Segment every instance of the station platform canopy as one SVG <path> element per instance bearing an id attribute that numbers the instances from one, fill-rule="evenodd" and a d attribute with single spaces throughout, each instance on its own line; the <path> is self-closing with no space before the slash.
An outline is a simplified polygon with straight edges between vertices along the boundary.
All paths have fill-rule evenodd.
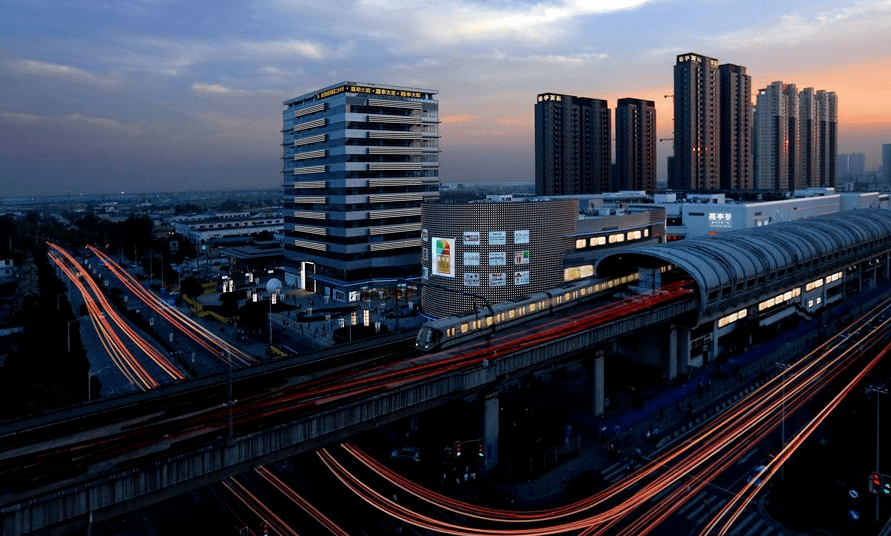
<path id="1" fill-rule="evenodd" d="M 604 257 L 598 263 L 596 269 L 597 276 L 606 276 L 639 268 L 654 268 L 671 264 L 694 282 L 700 296 L 700 316 L 713 316 L 778 291 L 783 291 L 809 280 L 874 259 L 891 251 L 891 211 L 878 209 L 861 209 L 743 230 L 722 232 L 716 236 L 693 238 L 660 244 L 652 244 L 630 247 Z"/>

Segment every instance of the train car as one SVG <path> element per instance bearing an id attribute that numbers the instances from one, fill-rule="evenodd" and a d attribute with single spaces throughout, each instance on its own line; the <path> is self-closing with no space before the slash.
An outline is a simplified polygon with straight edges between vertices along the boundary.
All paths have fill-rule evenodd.
<path id="1" fill-rule="evenodd" d="M 416 337 L 416 347 L 419 351 L 428 352 L 460 344 L 485 335 L 550 314 L 556 311 L 616 290 L 638 280 L 640 274 L 634 273 L 613 278 L 601 279 L 588 279 L 572 282 L 560 287 L 531 295 L 524 299 L 496 304 L 463 316 L 453 316 L 430 321 L 421 326 Z"/>

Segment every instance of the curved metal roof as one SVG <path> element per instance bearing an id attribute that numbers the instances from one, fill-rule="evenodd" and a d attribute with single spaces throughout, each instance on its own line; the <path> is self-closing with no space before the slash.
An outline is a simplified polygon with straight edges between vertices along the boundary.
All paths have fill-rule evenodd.
<path id="1" fill-rule="evenodd" d="M 605 256 L 598 261 L 597 271 L 610 266 L 627 265 L 630 258 L 637 266 L 656 263 L 643 263 L 641 257 L 653 259 L 659 264 L 671 264 L 690 275 L 700 290 L 700 313 L 708 313 L 745 300 L 746 295 L 758 295 L 773 286 L 827 272 L 857 261 L 849 253 L 865 258 L 891 248 L 891 210 L 863 209 L 743 230 L 726 232 L 713 237 L 697 237 L 674 242 L 629 247 Z"/>

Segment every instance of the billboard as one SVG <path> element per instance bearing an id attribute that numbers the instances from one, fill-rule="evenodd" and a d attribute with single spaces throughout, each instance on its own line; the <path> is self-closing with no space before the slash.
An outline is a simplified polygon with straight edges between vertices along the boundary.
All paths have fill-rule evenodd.
<path id="1" fill-rule="evenodd" d="M 524 244 L 529 243 L 529 230 L 514 230 L 514 244 Z"/>
<path id="2" fill-rule="evenodd" d="M 432 237 L 431 242 L 432 259 L 431 262 L 431 271 L 432 275 L 455 278 L 455 264 L 454 260 L 455 244 L 455 239 L 451 238 L 444 238 Z"/>
<path id="3" fill-rule="evenodd" d="M 506 231 L 488 231 L 488 239 L 489 245 L 506 245 Z"/>
<path id="4" fill-rule="evenodd" d="M 479 266 L 480 262 L 480 253 L 476 251 L 464 251 L 463 254 L 463 258 L 464 266 Z"/>
<path id="5" fill-rule="evenodd" d="M 489 273 L 489 287 L 502 287 L 506 286 L 506 274 L 502 272 L 503 273 Z"/>
<path id="6" fill-rule="evenodd" d="M 464 231 L 463 234 L 463 245 L 468 246 L 476 246 L 480 245 L 480 231 Z"/>
<path id="7" fill-rule="evenodd" d="M 491 266 L 502 266 L 506 265 L 506 253 L 502 251 L 498 252 L 489 252 L 488 257 L 488 264 Z"/>
<path id="8" fill-rule="evenodd" d="M 464 286 L 469 287 L 480 287 L 480 273 L 464 273 Z"/>

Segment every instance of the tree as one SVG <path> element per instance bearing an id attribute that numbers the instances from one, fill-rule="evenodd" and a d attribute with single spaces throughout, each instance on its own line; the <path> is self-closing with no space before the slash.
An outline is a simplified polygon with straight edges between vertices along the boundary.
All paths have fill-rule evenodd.
<path id="1" fill-rule="evenodd" d="M 188 277 L 182 281 L 181 294 L 185 296 L 188 296 L 193 299 L 196 299 L 203 294 L 203 287 L 196 277 Z"/>

